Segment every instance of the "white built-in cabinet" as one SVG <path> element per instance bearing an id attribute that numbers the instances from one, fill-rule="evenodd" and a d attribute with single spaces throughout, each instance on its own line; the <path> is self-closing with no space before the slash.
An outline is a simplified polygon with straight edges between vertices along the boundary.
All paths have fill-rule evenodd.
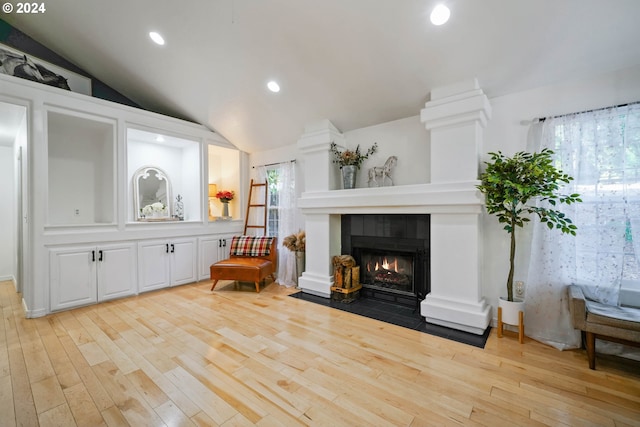
<path id="1" fill-rule="evenodd" d="M 138 242 L 139 288 L 139 293 L 197 281 L 197 245 L 196 238 L 181 238 L 179 239 L 163 239 Z"/>
<path id="2" fill-rule="evenodd" d="M 94 245 L 72 246 L 50 249 L 49 253 L 50 263 L 50 307 L 51 311 L 66 309 L 135 294 L 137 281 L 136 250 L 134 243 L 125 242 Z"/>
<path id="3" fill-rule="evenodd" d="M 227 234 L 229 235 L 208 236 L 198 238 L 199 254 L 199 280 L 208 280 L 210 277 L 210 266 L 216 262 L 225 259 L 229 257 L 230 245 L 233 234 Z"/>
<path id="4" fill-rule="evenodd" d="M 22 223 L 29 242 L 21 259 L 24 263 L 23 298 L 27 317 L 40 317 L 52 312 L 208 278 L 208 265 L 227 254 L 227 235 L 240 233 L 246 196 L 242 191 L 248 182 L 247 157 L 223 137 L 201 125 L 0 74 L 0 95 L 5 99 L 16 99 L 19 105 L 27 105 L 26 126 L 29 131 L 22 151 L 25 161 L 20 166 L 25 178 L 21 195 L 26 206 Z M 136 191 L 134 175 L 149 168 L 160 170 L 167 179 L 156 189 L 149 185 L 143 187 L 149 192 Z M 214 189 L 234 191 L 236 195 L 230 204 L 232 220 L 220 221 L 222 204 L 208 193 Z M 168 215 L 137 215 L 147 205 L 155 205 L 142 196 L 153 194 L 167 209 Z M 200 247 L 200 237 L 209 237 Z"/>

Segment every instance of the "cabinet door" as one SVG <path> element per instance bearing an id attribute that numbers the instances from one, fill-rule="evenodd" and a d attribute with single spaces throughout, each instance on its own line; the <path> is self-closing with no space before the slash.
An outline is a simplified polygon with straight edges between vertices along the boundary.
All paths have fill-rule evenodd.
<path id="1" fill-rule="evenodd" d="M 211 236 L 199 238 L 199 280 L 209 280 L 210 276 L 210 265 L 218 261 L 228 258 L 229 252 L 229 246 L 231 242 L 232 235 L 215 236 Z"/>
<path id="2" fill-rule="evenodd" d="M 221 246 L 219 252 L 219 258 L 220 260 L 229 258 L 231 241 L 233 237 L 233 235 L 227 235 L 229 236 L 224 236 L 220 239 L 221 241 Z"/>
<path id="3" fill-rule="evenodd" d="M 96 256 L 95 247 L 90 246 L 74 247 L 50 250 L 50 307 L 52 311 L 81 306 L 97 302 L 96 271 Z"/>
<path id="4" fill-rule="evenodd" d="M 170 286 L 170 267 L 169 242 L 162 240 L 152 241 L 140 242 L 138 245 L 138 261 L 139 291 L 143 292 Z"/>
<path id="5" fill-rule="evenodd" d="M 197 281 L 197 247 L 195 238 L 190 238 L 188 239 L 183 239 L 175 240 L 170 243 L 171 261 L 171 285 L 178 285 Z"/>
<path id="6" fill-rule="evenodd" d="M 137 273 L 135 244 L 131 243 L 122 243 L 124 244 L 100 245 L 98 248 L 97 258 L 98 300 L 101 301 L 132 295 L 136 293 Z"/>

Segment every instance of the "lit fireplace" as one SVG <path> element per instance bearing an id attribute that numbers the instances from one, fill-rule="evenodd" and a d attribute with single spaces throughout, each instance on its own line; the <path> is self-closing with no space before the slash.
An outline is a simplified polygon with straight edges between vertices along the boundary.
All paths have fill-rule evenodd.
<path id="1" fill-rule="evenodd" d="M 352 255 L 360 267 L 360 282 L 363 287 L 362 292 L 366 297 L 391 301 L 414 306 L 426 297 L 430 288 L 429 282 L 430 278 L 429 270 L 430 222 L 429 215 L 417 214 L 351 214 L 341 216 L 341 234 L 342 253 Z"/>
<path id="2" fill-rule="evenodd" d="M 362 260 L 361 274 L 363 274 L 361 281 L 364 286 L 388 291 L 392 292 L 405 293 L 409 295 L 415 295 L 413 280 L 414 273 L 413 268 L 413 255 L 388 254 L 364 251 L 361 256 Z"/>

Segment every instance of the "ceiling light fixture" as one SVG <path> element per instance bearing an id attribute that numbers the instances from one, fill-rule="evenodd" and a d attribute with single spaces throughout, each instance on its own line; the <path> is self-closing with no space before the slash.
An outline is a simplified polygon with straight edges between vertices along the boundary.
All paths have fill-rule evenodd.
<path id="1" fill-rule="evenodd" d="M 153 31 L 149 33 L 149 37 L 157 44 L 160 45 L 164 45 L 165 43 L 165 41 L 163 37 L 158 33 L 154 31 Z"/>
<path id="2" fill-rule="evenodd" d="M 271 82 L 268 82 L 267 86 L 269 90 L 276 93 L 280 91 L 280 87 L 278 83 L 274 81 L 269 81 Z"/>
<path id="3" fill-rule="evenodd" d="M 431 19 L 432 24 L 437 26 L 442 25 L 448 21 L 450 16 L 450 9 L 445 6 L 439 3 L 433 10 L 430 16 L 430 21 Z"/>

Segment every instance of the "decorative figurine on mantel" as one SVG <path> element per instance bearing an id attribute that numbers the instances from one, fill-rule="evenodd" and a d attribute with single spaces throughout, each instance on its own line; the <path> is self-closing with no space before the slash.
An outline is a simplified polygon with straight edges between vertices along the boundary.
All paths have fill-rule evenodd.
<path id="1" fill-rule="evenodd" d="M 174 217 L 180 221 L 184 221 L 184 205 L 182 200 L 184 199 L 182 197 L 179 193 L 176 198 L 176 201 L 174 207 Z"/>
<path id="2" fill-rule="evenodd" d="M 373 167 L 368 170 L 368 175 L 369 179 L 368 183 L 369 187 L 381 187 L 386 186 L 386 181 L 388 178 L 389 186 L 393 186 L 393 182 L 391 177 L 391 173 L 393 169 L 397 163 L 397 156 L 390 156 L 386 161 L 383 166 L 379 166 Z"/>

